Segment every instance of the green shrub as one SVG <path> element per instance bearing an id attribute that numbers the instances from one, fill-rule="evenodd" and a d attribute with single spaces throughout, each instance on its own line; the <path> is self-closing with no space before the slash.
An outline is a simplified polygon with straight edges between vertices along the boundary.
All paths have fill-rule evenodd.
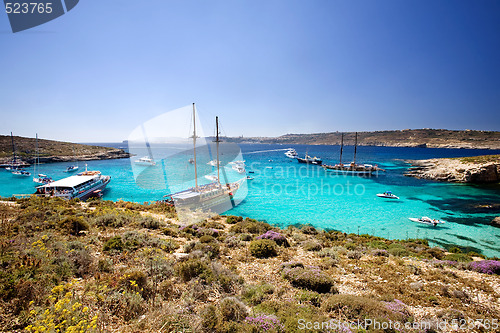
<path id="1" fill-rule="evenodd" d="M 320 323 L 329 321 L 331 319 L 326 316 L 320 314 L 317 308 L 309 304 L 295 304 L 291 302 L 286 302 L 274 300 L 269 301 L 266 301 L 256 306 L 254 310 L 258 313 L 263 313 L 272 314 L 276 316 L 284 327 L 282 332 L 293 333 L 305 333 L 303 332 L 312 333 L 322 333 L 326 331 L 323 329 L 315 329 L 305 330 L 299 326 L 299 319 L 302 319 L 306 322 L 316 322 Z"/>
<path id="2" fill-rule="evenodd" d="M 239 216 L 228 216 L 226 220 L 226 223 L 231 224 L 235 224 L 239 222 L 243 221 L 243 217 Z"/>
<path id="3" fill-rule="evenodd" d="M 201 275 L 209 270 L 207 264 L 198 259 L 189 259 L 189 260 L 182 262 L 177 263 L 174 268 L 175 268 L 176 272 L 181 279 L 186 282 L 192 279 Z"/>
<path id="4" fill-rule="evenodd" d="M 337 252 L 337 251 L 332 248 L 324 248 L 318 252 L 318 255 L 321 257 L 329 257 L 334 259 L 338 259 Z"/>
<path id="5" fill-rule="evenodd" d="M 301 231 L 302 233 L 311 235 L 315 235 L 319 232 L 316 230 L 317 229 L 310 225 L 304 225 L 303 227 L 302 225 Z"/>
<path id="6" fill-rule="evenodd" d="M 103 246 L 103 251 L 116 251 L 120 252 L 123 250 L 124 246 L 124 245 L 120 236 L 114 236 L 106 241 Z"/>
<path id="7" fill-rule="evenodd" d="M 151 229 L 159 229 L 161 226 L 161 224 L 159 220 L 154 218 L 150 216 L 141 216 L 139 220 L 139 225 L 144 228 Z"/>
<path id="8" fill-rule="evenodd" d="M 321 296 L 318 292 L 303 290 L 305 291 L 301 291 L 298 295 L 298 300 L 302 303 L 309 303 L 314 306 L 319 307 L 321 304 Z"/>
<path id="9" fill-rule="evenodd" d="M 277 246 L 275 242 L 267 239 L 261 239 L 253 241 L 252 241 L 249 246 L 250 253 L 255 257 L 260 258 L 265 258 L 275 256 L 277 255 Z"/>
<path id="10" fill-rule="evenodd" d="M 392 255 L 398 257 L 402 257 L 409 256 L 411 253 L 406 249 L 402 247 L 392 247 L 394 248 L 389 248 L 388 252 Z"/>
<path id="11" fill-rule="evenodd" d="M 465 254 L 461 253 L 451 253 L 453 254 L 449 254 L 444 257 L 444 260 L 454 261 L 461 262 L 468 262 L 472 261 L 472 258 L 469 256 Z"/>
<path id="12" fill-rule="evenodd" d="M 204 235 L 199 238 L 200 243 L 209 243 L 214 242 L 216 241 L 214 237 L 208 235 Z"/>
<path id="13" fill-rule="evenodd" d="M 366 243 L 366 244 L 368 247 L 378 249 L 382 249 L 387 250 L 388 248 L 387 244 L 384 241 L 380 240 L 376 240 Z"/>
<path id="14" fill-rule="evenodd" d="M 68 216 L 59 222 L 59 228 L 64 231 L 72 235 L 77 236 L 83 231 L 87 231 L 89 227 L 88 225 L 83 218 L 84 217 L 78 216 L 79 217 L 73 216 Z"/>
<path id="15" fill-rule="evenodd" d="M 282 265 L 282 276 L 291 283 L 294 287 L 301 288 L 313 291 L 320 293 L 326 293 L 330 292 L 334 293 L 338 293 L 338 292 L 334 285 L 334 281 L 327 275 L 322 272 L 316 267 L 304 267 L 296 266 L 292 268 L 287 268 Z"/>
<path id="16" fill-rule="evenodd" d="M 218 304 L 217 311 L 221 322 L 232 321 L 240 322 L 246 318 L 248 312 L 244 304 L 240 301 L 234 297 L 226 297 Z"/>
<path id="17" fill-rule="evenodd" d="M 307 251 L 318 251 L 322 249 L 322 245 L 317 242 L 313 240 L 309 240 L 302 242 L 301 245 L 302 248 Z"/>
<path id="18" fill-rule="evenodd" d="M 113 264 L 111 260 L 106 258 L 99 260 L 97 266 L 98 264 L 97 268 L 99 272 L 108 273 L 112 272 L 113 270 Z"/>
<path id="19" fill-rule="evenodd" d="M 230 228 L 229 232 L 240 233 L 262 234 L 271 229 L 271 227 L 269 224 L 252 219 L 248 218 L 240 222 L 238 222 Z"/>
<path id="20" fill-rule="evenodd" d="M 348 242 L 344 245 L 345 249 L 350 250 L 355 250 L 357 247 L 357 245 L 352 242 Z"/>
<path id="21" fill-rule="evenodd" d="M 242 293 L 242 296 L 245 301 L 251 305 L 255 305 L 259 304 L 264 301 L 267 296 L 274 293 L 274 288 L 271 284 L 263 283 L 261 284 L 253 285 L 245 287 Z"/>
<path id="22" fill-rule="evenodd" d="M 383 322 L 389 320 L 402 322 L 407 321 L 410 317 L 405 305 L 399 301 L 395 300 L 394 302 L 381 302 L 367 297 L 343 294 L 337 294 L 329 297 L 322 302 L 321 309 L 326 312 L 336 314 L 341 313 L 349 320 L 377 319 L 378 321 Z"/>
<path id="23" fill-rule="evenodd" d="M 363 253 L 359 251 L 357 251 L 353 250 L 355 251 L 350 251 L 347 253 L 347 257 L 350 259 L 358 260 L 362 257 Z"/>

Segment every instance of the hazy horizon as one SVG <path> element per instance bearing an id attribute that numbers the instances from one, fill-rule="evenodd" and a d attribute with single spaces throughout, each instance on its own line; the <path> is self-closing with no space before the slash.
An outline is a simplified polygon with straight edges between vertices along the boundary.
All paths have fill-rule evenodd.
<path id="1" fill-rule="evenodd" d="M 0 125 L 0 132 L 59 140 L 79 142 L 124 140 L 137 126 L 167 112 L 195 102 L 205 129 L 212 131 L 214 116 L 221 117 L 222 134 L 233 137 L 278 136 L 290 133 L 302 134 L 420 128 L 500 130 L 500 23 L 500 2 L 463 0 L 444 2 L 410 0 L 403 2 L 392 0 L 382 2 L 313 0 L 237 1 L 216 0 L 208 2 L 151 0 L 140 6 L 133 1 L 108 2 L 83 2 L 61 17 L 35 28 L 12 34 L 6 13 L 0 14 L 0 114 L 5 120 Z"/>

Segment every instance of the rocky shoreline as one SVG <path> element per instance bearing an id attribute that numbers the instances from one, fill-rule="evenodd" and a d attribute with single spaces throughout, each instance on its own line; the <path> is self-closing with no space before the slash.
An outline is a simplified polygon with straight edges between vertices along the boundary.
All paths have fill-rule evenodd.
<path id="1" fill-rule="evenodd" d="M 497 155 L 484 156 L 471 158 L 449 158 L 407 161 L 412 165 L 404 175 L 407 176 L 431 180 L 464 183 L 472 183 L 476 184 L 495 183 L 500 182 L 500 157 Z"/>
<path id="2" fill-rule="evenodd" d="M 76 156 L 44 156 L 39 158 L 40 163 L 55 163 L 60 162 L 81 161 L 102 160 L 115 159 L 128 158 L 132 155 L 120 149 L 110 148 L 105 148 L 109 150 L 103 152 L 99 152 L 91 154 Z M 35 157 L 30 157 L 28 158 L 21 158 L 23 162 L 31 164 L 35 163 Z M 5 164 L 10 162 L 12 158 L 10 157 L 0 158 L 0 164 Z"/>

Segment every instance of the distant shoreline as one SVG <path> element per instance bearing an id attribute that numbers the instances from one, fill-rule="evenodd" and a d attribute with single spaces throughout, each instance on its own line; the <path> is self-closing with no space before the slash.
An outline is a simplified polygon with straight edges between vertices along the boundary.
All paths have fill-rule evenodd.
<path id="1" fill-rule="evenodd" d="M 406 130 L 377 131 L 369 132 L 358 132 L 358 146 L 395 147 L 436 148 L 459 149 L 484 149 L 493 150 L 500 149 L 500 132 L 494 131 L 483 131 L 461 130 L 461 131 L 437 129 L 421 129 L 411 130 Z M 288 134 L 277 137 L 226 137 L 222 139 L 228 142 L 247 144 L 278 144 L 289 145 L 296 144 L 319 145 L 340 145 L 342 132 L 331 132 L 329 133 L 299 134 Z M 344 132 L 344 145 L 354 145 L 355 137 L 355 132 Z"/>

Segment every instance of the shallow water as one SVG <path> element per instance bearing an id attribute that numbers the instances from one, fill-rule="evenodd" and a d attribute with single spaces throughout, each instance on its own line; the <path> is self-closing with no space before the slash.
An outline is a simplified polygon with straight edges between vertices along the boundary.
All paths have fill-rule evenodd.
<path id="1" fill-rule="evenodd" d="M 392 239 L 425 238 L 433 245 L 446 246 L 450 244 L 456 244 L 490 256 L 500 256 L 500 229 L 488 225 L 495 216 L 500 216 L 500 187 L 496 185 L 482 186 L 434 182 L 402 176 L 408 165 L 402 160 L 468 156 L 499 153 L 495 151 L 415 148 L 358 147 L 358 162 L 376 164 L 387 170 L 376 177 L 365 178 L 349 176 L 337 176 L 316 166 L 300 164 L 284 156 L 285 145 L 240 145 L 248 170 L 254 179 L 247 182 L 248 190 L 238 194 L 242 202 L 225 214 L 240 215 L 266 221 L 281 226 L 308 223 L 321 228 L 379 236 Z M 113 179 L 104 193 L 104 199 L 140 202 L 158 200 L 170 191 L 166 185 L 142 188 L 136 183 L 129 158 L 118 160 L 94 161 L 87 162 L 89 170 L 99 170 L 105 175 L 110 175 Z M 18 178 L 5 171 L 0 170 L 0 196 L 24 193 L 34 193 L 35 186 L 30 177 Z M 312 156 L 322 157 L 325 163 L 338 163 L 339 146 L 318 146 L 292 145 L 302 157 L 307 152 Z M 39 173 L 47 174 L 56 179 L 68 177 L 64 171 L 68 163 L 40 165 Z M 168 184 L 185 181 L 186 174 L 192 172 L 185 162 L 175 173 L 168 173 Z M 446 225 L 434 227 L 411 222 L 408 218 L 422 216 L 445 220 Z M 389 190 L 399 196 L 400 200 L 379 198 L 375 195 Z M 352 160 L 353 147 L 344 147 L 344 163 Z M 232 180 L 242 177 L 229 167 L 224 172 Z M 84 169 L 84 163 L 79 162 L 80 170 Z M 209 182 L 201 177 L 200 182 Z M 33 167 L 27 169 L 33 171 Z"/>

